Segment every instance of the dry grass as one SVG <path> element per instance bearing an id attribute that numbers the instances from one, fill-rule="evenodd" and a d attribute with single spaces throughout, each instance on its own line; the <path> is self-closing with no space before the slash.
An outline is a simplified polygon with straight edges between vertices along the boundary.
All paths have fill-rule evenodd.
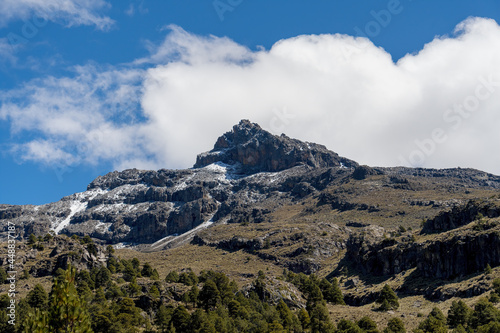
<path id="1" fill-rule="evenodd" d="M 259 269 L 270 275 L 275 276 L 281 275 L 283 270 L 280 267 L 263 260 L 256 256 L 243 251 L 230 252 L 212 247 L 188 244 L 181 247 L 158 252 L 148 253 L 143 253 L 127 249 L 121 249 L 116 251 L 115 255 L 123 259 L 128 259 L 137 258 L 142 263 L 148 262 L 159 271 L 160 279 L 164 279 L 168 272 L 173 270 L 180 271 L 184 269 L 191 268 L 197 275 L 203 270 L 210 270 L 220 272 L 224 272 L 230 279 L 234 279 L 239 286 L 245 285 L 256 278 Z"/>

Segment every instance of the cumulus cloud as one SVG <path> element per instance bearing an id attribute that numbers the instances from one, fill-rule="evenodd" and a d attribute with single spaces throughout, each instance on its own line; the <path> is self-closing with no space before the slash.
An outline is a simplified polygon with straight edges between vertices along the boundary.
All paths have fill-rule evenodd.
<path id="1" fill-rule="evenodd" d="M 115 22 L 108 17 L 100 15 L 99 11 L 110 6 L 106 1 L 102 0 L 2 0 L 0 3 L 0 27 L 5 26 L 11 21 L 19 19 L 30 19 L 34 17 L 39 20 L 44 19 L 64 24 L 69 27 L 73 26 L 88 25 L 94 26 L 101 30 L 109 29 Z"/>
<path id="2" fill-rule="evenodd" d="M 491 19 L 471 18 L 459 24 L 451 36 L 437 37 L 416 54 L 409 54 L 395 62 L 388 53 L 366 39 L 337 34 L 305 35 L 279 41 L 270 49 L 254 51 L 223 37 L 193 35 L 174 25 L 162 45 L 150 45 L 151 56 L 120 68 L 101 68 L 89 65 L 76 69 L 73 77 L 51 78 L 29 82 L 21 89 L 0 93 L 0 119 L 8 120 L 20 141 L 24 132 L 32 133 L 34 139 L 18 143 L 13 150 L 28 159 L 46 162 L 63 159 L 72 163 L 111 161 L 119 169 L 130 167 L 147 168 L 180 168 L 192 166 L 197 153 L 211 149 L 217 137 L 244 117 L 277 134 L 283 132 L 292 137 L 323 144 L 342 155 L 366 164 L 383 166 L 472 167 L 500 174 L 498 151 L 500 112 L 500 26 Z"/>

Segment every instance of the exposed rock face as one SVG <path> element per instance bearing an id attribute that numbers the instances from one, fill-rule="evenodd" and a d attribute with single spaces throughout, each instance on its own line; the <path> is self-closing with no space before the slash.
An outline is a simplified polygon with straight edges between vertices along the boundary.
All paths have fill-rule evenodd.
<path id="1" fill-rule="evenodd" d="M 464 205 L 456 206 L 450 211 L 445 211 L 432 219 L 427 220 L 422 230 L 422 233 L 433 233 L 442 232 L 454 229 L 470 223 L 477 219 L 480 214 L 485 217 L 494 218 L 500 216 L 500 206 L 492 202 L 481 202 L 473 200 Z"/>
<path id="2" fill-rule="evenodd" d="M 245 222 L 256 223 L 263 222 L 276 206 L 317 193 L 337 178 L 348 176 L 353 170 L 348 168 L 357 164 L 334 153 L 319 145 L 306 143 L 283 136 L 276 137 L 247 121 L 243 121 L 230 132 L 221 137 L 215 145 L 216 149 L 225 149 L 224 152 L 200 155 L 195 169 L 144 171 L 134 169 L 111 173 L 97 178 L 88 185 L 87 191 L 66 197 L 58 202 L 40 206 L 18 206 L 0 205 L 0 220 L 15 222 L 20 237 L 26 237 L 30 234 L 43 235 L 53 229 L 56 233 L 87 235 L 111 243 L 152 243 L 168 236 L 182 234 L 193 229 L 222 221 L 233 223 Z"/>
<path id="3" fill-rule="evenodd" d="M 496 266 L 500 264 L 500 234 L 498 230 L 457 236 L 442 242 L 429 242 L 417 251 L 419 258 L 417 265 L 418 269 L 427 277 L 437 277 L 447 279 L 464 276 L 468 274 L 479 272 L 484 270 L 487 265 Z"/>
<path id="4" fill-rule="evenodd" d="M 483 271 L 487 264 L 494 266 L 500 265 L 500 226 L 494 224 L 481 227 L 484 231 L 474 227 L 458 235 L 444 234 L 423 243 L 402 242 L 374 235 L 373 231 L 366 229 L 362 236 L 352 235 L 347 244 L 348 251 L 347 256 L 363 274 L 380 276 L 397 274 L 415 267 L 422 276 L 430 278 L 449 279 L 460 277 L 470 274 Z"/>
<path id="5" fill-rule="evenodd" d="M 242 120 L 239 124 L 234 126 L 232 131 L 226 133 L 218 139 L 212 151 L 198 155 L 195 168 L 203 167 L 216 162 L 231 164 L 239 163 L 241 172 L 248 174 L 260 172 L 273 172 L 285 170 L 301 164 L 307 165 L 315 168 L 344 166 L 348 168 L 357 167 L 357 162 L 339 156 L 322 145 L 304 142 L 290 138 L 283 134 L 278 137 L 264 130 L 258 125 L 247 120 Z"/>
<path id="6" fill-rule="evenodd" d="M 110 243 L 150 244 L 194 229 L 194 233 L 213 224 L 224 223 L 260 223 L 273 220 L 271 216 L 276 209 L 285 205 L 303 204 L 307 200 L 318 203 L 314 210 L 335 210 L 335 213 L 356 212 L 362 214 L 377 213 L 380 207 L 355 200 L 356 194 L 340 187 L 350 182 L 362 184 L 371 176 L 384 175 L 377 180 L 381 186 L 399 190 L 418 191 L 420 184 L 413 179 L 431 179 L 436 182 L 444 180 L 459 190 L 479 188 L 491 190 L 500 188 L 500 177 L 469 169 L 450 169 L 444 170 L 401 168 L 370 168 L 338 155 L 317 144 L 302 142 L 283 135 L 275 136 L 247 120 L 243 120 L 218 139 L 212 151 L 199 155 L 193 169 L 146 171 L 134 169 L 111 173 L 98 177 L 89 184 L 86 191 L 68 196 L 57 202 L 39 206 L 22 206 L 0 205 L 0 228 L 6 230 L 8 221 L 15 223 L 18 236 L 26 238 L 31 234 L 43 235 L 52 230 L 56 233 L 86 235 Z M 449 219 L 444 217 L 435 219 L 431 228 L 445 230 Z M 399 270 L 401 260 L 396 258 L 390 266 L 381 270 L 380 274 Z M 485 209 L 483 215 L 492 216 L 499 212 Z M 154 249 L 161 250 L 161 242 Z M 305 264 L 297 261 L 297 267 Z M 384 246 L 380 255 L 387 251 Z M 452 221 L 458 220 L 453 214 Z M 432 201 L 434 207 L 439 203 Z M 8 233 L 2 232 L 0 238 Z"/>
<path id="7" fill-rule="evenodd" d="M 361 166 L 356 167 L 354 171 L 352 176 L 353 178 L 358 180 L 362 180 L 367 178 L 367 176 L 374 175 L 380 175 L 384 174 L 382 170 L 376 169 L 365 165 L 361 165 Z"/>
<path id="8" fill-rule="evenodd" d="M 104 247 L 98 244 L 93 244 L 93 250 L 89 251 L 88 245 L 80 243 L 80 241 L 63 236 L 57 236 L 51 240 L 49 245 L 52 249 L 49 256 L 44 259 L 40 259 L 40 253 L 36 250 L 25 244 L 20 244 L 18 248 L 19 252 L 18 262 L 24 264 L 28 262 L 35 262 L 30 266 L 29 271 L 30 275 L 36 277 L 53 276 L 58 268 L 67 269 L 70 265 L 80 270 L 91 270 L 92 268 L 105 266 L 109 256 Z M 0 259 L 0 266 L 6 265 L 7 257 Z"/>

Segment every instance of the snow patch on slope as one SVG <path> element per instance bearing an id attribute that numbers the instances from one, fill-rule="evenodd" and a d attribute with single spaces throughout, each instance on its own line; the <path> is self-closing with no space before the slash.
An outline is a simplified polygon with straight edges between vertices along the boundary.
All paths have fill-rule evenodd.
<path id="1" fill-rule="evenodd" d="M 170 235 L 166 237 L 159 240 L 151 245 L 151 249 L 158 249 L 159 247 L 163 247 L 174 241 L 181 241 L 188 240 L 198 232 L 209 227 L 214 223 L 212 219 L 215 214 L 215 212 L 210 218 L 208 221 L 204 222 L 196 227 L 180 235 Z"/>
<path id="2" fill-rule="evenodd" d="M 70 222 L 72 217 L 76 214 L 86 209 L 88 202 L 73 201 L 70 206 L 70 213 L 65 219 L 58 223 L 57 222 L 52 224 L 52 228 L 51 229 L 55 231 L 56 234 L 59 234 L 65 227 L 69 225 Z"/>

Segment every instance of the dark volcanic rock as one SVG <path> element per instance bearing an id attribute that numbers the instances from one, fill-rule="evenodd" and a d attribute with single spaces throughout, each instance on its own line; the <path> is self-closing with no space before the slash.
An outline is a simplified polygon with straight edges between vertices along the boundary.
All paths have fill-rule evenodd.
<path id="1" fill-rule="evenodd" d="M 441 213 L 437 216 L 435 218 L 427 220 L 422 230 L 422 234 L 429 233 L 435 233 L 442 232 L 454 229 L 470 223 L 477 219 L 480 214 L 485 217 L 493 218 L 500 216 L 500 206 L 494 203 L 488 202 L 482 202 L 474 200 L 470 200 L 467 204 L 455 207 L 450 211 L 446 211 Z"/>
<path id="2" fill-rule="evenodd" d="M 133 169 L 110 173 L 98 177 L 89 184 L 86 191 L 65 197 L 59 201 L 39 206 L 28 205 L 24 206 L 0 205 L 0 238 L 5 238 L 8 222 L 15 223 L 17 235 L 21 238 L 27 238 L 31 233 L 43 236 L 50 231 L 70 235 L 89 235 L 104 242 L 116 244 L 122 242 L 135 244 L 156 242 L 162 239 L 166 242 L 174 235 L 184 233 L 199 227 L 194 233 L 215 223 L 253 223 L 272 222 L 277 218 L 272 214 L 280 207 L 317 200 L 318 207 L 304 209 L 299 215 L 306 215 L 316 210 L 335 210 L 339 213 L 356 210 L 363 214 L 381 211 L 385 208 L 353 199 L 356 192 L 349 192 L 342 186 L 356 179 L 366 179 L 376 175 L 386 175 L 378 181 L 382 186 L 398 190 L 407 188 L 417 192 L 424 182 L 439 182 L 449 184 L 447 190 L 478 188 L 490 190 L 500 188 L 500 177 L 470 169 L 453 169 L 371 168 L 342 157 L 320 145 L 292 139 L 284 135 L 275 136 L 247 120 L 243 120 L 231 130 L 218 138 L 212 151 L 199 155 L 194 169 L 149 171 Z M 472 207 L 470 211 L 452 212 L 436 218 L 425 225 L 431 230 L 446 230 L 465 223 L 478 214 Z M 484 207 L 477 210 L 485 216 L 498 216 L 499 210 Z M 397 271 L 399 259 L 395 257 L 394 262 L 379 273 Z M 451 205 L 428 201 L 432 207 L 450 207 Z M 415 199 L 410 198 L 404 204 L 410 204 Z M 337 186 L 335 191 L 328 190 Z M 162 242 L 155 249 L 160 249 Z"/>
<path id="3" fill-rule="evenodd" d="M 231 164 L 239 163 L 242 172 L 249 174 L 260 172 L 274 172 L 284 170 L 302 164 L 317 168 L 322 167 L 337 167 L 344 166 L 350 169 L 357 166 L 356 162 L 340 156 L 321 145 L 304 142 L 290 138 L 283 134 L 278 137 L 264 130 L 258 125 L 247 120 L 242 120 L 239 124 L 234 126 L 233 130 L 218 138 L 213 150 L 203 154 L 198 155 L 194 168 L 200 168 L 216 162 Z"/>
<path id="4" fill-rule="evenodd" d="M 357 180 L 362 180 L 372 175 L 380 175 L 385 174 L 381 170 L 373 168 L 370 167 L 365 165 L 361 165 L 361 166 L 356 167 L 352 175 L 353 178 Z"/>
<path id="5" fill-rule="evenodd" d="M 427 278 L 452 279 L 483 271 L 487 264 L 493 267 L 500 265 L 500 232 L 498 226 L 494 225 L 488 230 L 470 230 L 464 234 L 454 236 L 446 235 L 421 243 L 413 243 L 399 242 L 394 239 L 385 238 L 380 236 L 380 232 L 374 236 L 373 229 L 366 229 L 362 236 L 352 235 L 347 244 L 347 257 L 363 274 L 380 276 L 397 274 L 409 269 L 417 267 L 418 273 Z"/>

